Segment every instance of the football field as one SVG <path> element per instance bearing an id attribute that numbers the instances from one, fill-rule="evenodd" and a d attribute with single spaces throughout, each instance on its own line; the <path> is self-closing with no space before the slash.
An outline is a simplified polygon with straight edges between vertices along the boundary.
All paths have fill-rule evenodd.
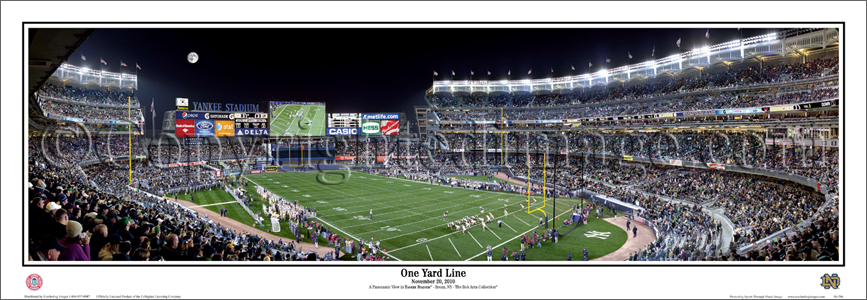
<path id="1" fill-rule="evenodd" d="M 533 195 L 529 209 L 526 195 L 455 188 L 352 171 L 345 182 L 338 184 L 324 184 L 317 181 L 315 172 L 245 174 L 252 184 L 260 185 L 290 201 L 299 200 L 300 204 L 317 208 L 317 219 L 327 227 L 352 240 L 379 241 L 389 257 L 405 261 L 447 261 L 486 260 L 484 253 L 487 246 L 494 247 L 494 260 L 499 260 L 504 246 L 510 253 L 520 248 L 519 238 L 525 234 L 530 237 L 535 230 L 540 236 L 547 231 L 539 226 L 540 216 L 549 215 L 549 228 L 557 228 L 562 234 L 573 227 L 563 227 L 561 220 L 571 214 L 570 206 L 577 204 L 579 199 L 559 198 L 555 210 L 552 201 L 543 201 L 541 196 Z M 581 248 L 586 247 L 590 252 L 589 259 L 603 256 L 620 248 L 627 239 L 626 233 L 618 227 L 600 219 L 591 218 L 587 225 L 582 225 L 558 243 L 543 242 L 543 248 L 527 249 L 527 260 L 565 260 L 567 250 L 571 251 L 574 260 L 581 260 Z M 477 225 L 463 233 L 447 228 L 447 223 L 472 215 L 480 215 L 480 207 L 504 222 L 499 230 L 496 221 L 489 223 L 487 231 Z M 325 180 L 336 181 L 343 176 L 328 174 Z M 597 234 L 583 234 L 591 231 L 608 233 L 601 237 Z M 508 216 L 504 218 L 504 210 L 508 210 Z M 448 219 L 442 216 L 448 210 Z M 373 210 L 372 221 L 369 210 Z M 251 185 L 248 190 L 256 191 Z"/>
<path id="2" fill-rule="evenodd" d="M 271 136 L 325 136 L 326 120 L 326 114 L 325 105 L 282 104 L 284 105 L 277 105 L 273 111 L 270 125 L 271 131 Z"/>

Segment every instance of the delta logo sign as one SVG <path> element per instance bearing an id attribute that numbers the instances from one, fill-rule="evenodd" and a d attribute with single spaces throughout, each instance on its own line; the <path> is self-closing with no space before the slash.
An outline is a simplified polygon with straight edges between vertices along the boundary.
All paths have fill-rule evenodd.
<path id="1" fill-rule="evenodd" d="M 246 129 L 248 128 L 243 129 L 237 128 L 235 132 L 235 136 L 269 136 L 269 130 L 267 129 Z"/>
<path id="2" fill-rule="evenodd" d="M 399 121 L 397 120 L 382 120 L 381 123 L 381 135 L 398 135 L 399 133 Z"/>
<path id="3" fill-rule="evenodd" d="M 215 133 L 214 128 L 215 128 L 214 121 L 206 120 L 195 120 L 195 137 L 213 137 Z"/>
<path id="4" fill-rule="evenodd" d="M 194 120 L 176 120 L 176 137 L 196 137 L 196 128 Z"/>

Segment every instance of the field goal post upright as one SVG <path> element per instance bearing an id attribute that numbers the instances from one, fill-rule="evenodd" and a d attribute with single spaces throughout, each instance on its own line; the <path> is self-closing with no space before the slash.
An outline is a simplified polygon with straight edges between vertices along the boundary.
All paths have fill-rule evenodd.
<path id="1" fill-rule="evenodd" d="M 299 146 L 298 151 L 300 155 L 299 156 L 298 162 L 297 164 L 293 163 L 292 158 L 293 141 L 295 141 L 295 139 L 291 137 L 290 138 L 290 143 L 288 143 L 288 162 L 287 166 L 292 167 L 303 167 L 303 160 L 304 154 L 303 149 L 304 151 L 304 146 L 300 143 L 300 139 L 299 142 Z"/>

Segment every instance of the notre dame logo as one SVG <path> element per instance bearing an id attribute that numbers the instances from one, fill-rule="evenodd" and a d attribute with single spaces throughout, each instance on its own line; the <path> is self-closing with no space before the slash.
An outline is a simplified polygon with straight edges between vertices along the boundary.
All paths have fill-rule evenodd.
<path id="1" fill-rule="evenodd" d="M 821 277 L 822 281 L 821 286 L 825 288 L 826 289 L 831 289 L 829 288 L 837 289 L 840 284 L 840 279 L 836 273 L 829 275 L 827 273 Z"/>

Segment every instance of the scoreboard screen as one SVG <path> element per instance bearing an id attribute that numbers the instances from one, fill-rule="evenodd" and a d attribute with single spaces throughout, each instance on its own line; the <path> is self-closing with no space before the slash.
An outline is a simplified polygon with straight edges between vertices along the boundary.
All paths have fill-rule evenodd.
<path id="1" fill-rule="evenodd" d="M 328 127 L 342 128 L 359 127 L 361 119 L 360 114 L 356 113 L 329 113 L 328 116 Z"/>
<path id="2" fill-rule="evenodd" d="M 213 112 L 191 111 L 177 111 L 176 116 L 175 125 L 177 137 L 222 137 L 245 136 L 269 136 L 270 128 L 269 116 L 268 113 L 256 112 Z"/>
<path id="3" fill-rule="evenodd" d="M 234 120 L 235 136 L 269 136 L 269 113 L 234 113 Z"/>
<path id="4" fill-rule="evenodd" d="M 269 106 L 271 118 L 273 121 L 271 125 L 271 136 L 324 136 L 326 125 L 326 110 L 325 103 L 317 102 L 301 102 L 271 101 Z"/>
<path id="5" fill-rule="evenodd" d="M 326 134 L 331 136 L 340 135 L 358 135 L 361 124 L 361 114 L 357 113 L 329 113 L 328 117 Z"/>

